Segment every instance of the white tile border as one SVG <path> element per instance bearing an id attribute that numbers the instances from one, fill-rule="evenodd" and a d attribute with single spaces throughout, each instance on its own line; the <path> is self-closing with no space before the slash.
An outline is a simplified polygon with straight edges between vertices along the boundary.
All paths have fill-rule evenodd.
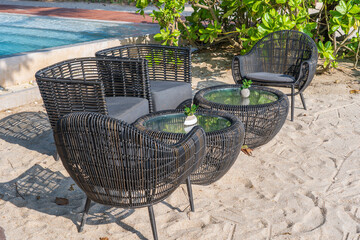
<path id="1" fill-rule="evenodd" d="M 116 39 L 116 38 L 93 41 L 92 42 L 80 43 L 60 47 L 56 47 L 37 51 L 18 54 L 4 58 L 0 58 L 0 86 L 7 88 L 15 85 L 28 84 L 34 82 L 34 74 L 40 69 L 53 64 L 67 59 L 85 57 L 94 57 L 96 51 L 124 44 L 147 43 L 154 41 L 151 35 L 145 35 L 138 37 L 132 37 L 121 39 Z"/>
<path id="2" fill-rule="evenodd" d="M 35 83 L 35 73 L 40 69 L 58 62 L 72 58 L 91 57 L 95 57 L 95 52 L 104 49 L 121 45 L 129 44 L 150 43 L 156 43 L 153 39 L 153 35 L 145 35 L 137 37 L 132 37 L 121 39 L 107 39 L 58 47 L 15 55 L 10 57 L 0 59 L 0 86 L 6 88 L 10 88 L 15 86 L 19 86 L 16 91 L 3 92 L 0 96 L 0 111 L 30 103 L 41 99 L 37 86 L 26 88 L 21 88 L 21 85 L 29 86 L 29 83 Z"/>

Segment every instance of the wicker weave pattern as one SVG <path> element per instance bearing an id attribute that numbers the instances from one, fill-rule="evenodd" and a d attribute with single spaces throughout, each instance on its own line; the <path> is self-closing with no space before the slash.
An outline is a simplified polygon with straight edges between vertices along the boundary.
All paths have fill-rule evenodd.
<path id="1" fill-rule="evenodd" d="M 194 103 L 198 105 L 201 108 L 227 112 L 236 116 L 244 124 L 245 130 L 245 137 L 244 144 L 245 144 L 252 148 L 260 146 L 268 142 L 279 132 L 285 121 L 287 116 L 289 103 L 286 95 L 279 91 L 274 89 L 263 87 L 252 87 L 249 89 L 258 89 L 267 91 L 277 95 L 278 99 L 277 101 L 270 103 L 258 105 L 230 105 L 211 102 L 204 98 L 204 95 L 209 91 L 227 88 L 234 88 L 239 89 L 242 85 L 221 85 L 219 86 L 211 87 L 200 90 L 194 97 Z"/>
<path id="2" fill-rule="evenodd" d="M 173 145 L 169 145 L 152 138 L 126 123 L 100 114 L 84 113 L 73 113 L 65 116 L 58 122 L 55 137 L 56 146 L 64 166 L 74 180 L 90 199 L 98 203 L 125 208 L 134 208 L 152 205 L 166 198 L 181 184 L 185 182 L 186 178 L 201 164 L 205 151 L 206 140 L 204 130 L 198 127 L 192 130 L 189 134 Z"/>
<path id="3" fill-rule="evenodd" d="M 118 58 L 137 58 L 146 59 L 148 63 L 149 75 L 150 80 L 158 80 L 162 81 L 166 80 L 173 81 L 183 81 L 191 84 L 191 54 L 189 48 L 175 47 L 166 46 L 158 45 L 149 45 L 128 45 L 120 46 L 99 51 L 96 54 L 97 57 Z"/>
<path id="4" fill-rule="evenodd" d="M 198 111 L 199 114 L 204 114 L 210 116 L 222 117 L 225 118 L 231 122 L 230 126 L 224 129 L 206 133 L 206 141 L 207 145 L 206 152 L 206 156 L 203 162 L 196 171 L 191 174 L 191 182 L 194 184 L 207 185 L 216 181 L 226 174 L 236 160 L 240 152 L 244 139 L 245 130 L 243 124 L 235 117 L 229 114 L 222 112 L 203 110 L 205 111 Z M 140 118 L 134 123 L 135 127 L 153 137 L 160 140 L 171 144 L 184 137 L 185 134 L 150 130 L 145 127 L 145 122 L 155 117 L 175 113 L 182 113 L 184 110 L 167 110 L 153 113 Z M 175 118 L 174 121 L 178 121 L 180 120 Z"/>
<path id="5" fill-rule="evenodd" d="M 128 96 L 145 98 L 149 100 L 149 111 L 153 110 L 149 88 L 149 80 L 146 73 L 147 70 L 145 60 L 137 59 L 113 59 L 83 58 L 81 59 L 73 59 L 61 62 L 38 71 L 35 76 L 53 129 L 55 129 L 56 122 L 62 116 L 68 113 L 86 111 L 107 114 L 107 110 L 105 97 L 120 96 Z"/>
<path id="6" fill-rule="evenodd" d="M 235 83 L 241 84 L 243 76 L 245 76 L 249 73 L 262 72 L 276 73 L 289 75 L 294 77 L 296 82 L 295 84 L 301 93 L 310 83 L 314 76 L 316 69 L 318 54 L 315 42 L 306 34 L 292 30 L 283 30 L 269 34 L 255 44 L 251 51 L 245 55 L 234 57 L 232 65 L 232 72 Z M 276 84 L 272 83 L 266 84 L 261 82 L 262 85 L 274 86 L 278 85 L 285 86 L 289 86 L 289 84 Z"/>

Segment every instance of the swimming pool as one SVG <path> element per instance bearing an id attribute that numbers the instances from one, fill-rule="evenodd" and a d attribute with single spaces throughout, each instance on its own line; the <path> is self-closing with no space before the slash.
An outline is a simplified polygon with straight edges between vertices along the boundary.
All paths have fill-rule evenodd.
<path id="1" fill-rule="evenodd" d="M 117 22 L 101 21 L 63 18 L 54 17 L 34 16 L 14 14 L 6 14 L 0 13 L 0 58 L 13 54 L 32 51 L 78 43 L 91 41 L 108 38 L 123 38 L 147 34 L 153 34 L 159 32 L 159 26 L 155 24 L 121 23 Z"/>

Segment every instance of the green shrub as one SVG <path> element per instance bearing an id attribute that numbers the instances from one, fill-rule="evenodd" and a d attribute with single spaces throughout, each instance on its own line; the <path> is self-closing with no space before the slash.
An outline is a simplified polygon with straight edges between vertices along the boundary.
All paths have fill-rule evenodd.
<path id="1" fill-rule="evenodd" d="M 355 56 L 358 60 L 359 52 L 360 0 L 324 0 L 323 5 L 318 13 L 310 14 L 309 9 L 314 8 L 315 0 L 240 0 L 196 0 L 188 2 L 181 0 L 137 0 L 138 13 L 144 14 L 144 9 L 151 3 L 157 8 L 151 15 L 159 24 L 161 29 L 159 33 L 155 35 L 155 39 L 167 45 L 178 45 L 180 37 L 188 41 L 193 47 L 202 48 L 224 42 L 233 46 L 243 53 L 247 52 L 261 38 L 271 32 L 279 30 L 292 29 L 298 30 L 306 33 L 316 41 L 320 56 L 326 59 L 323 68 L 336 67 L 336 59 L 345 56 Z M 190 16 L 183 18 L 180 16 L 184 10 L 185 3 L 190 3 L 194 11 Z M 335 38 L 336 31 L 341 37 Z M 349 37 L 358 32 L 354 38 Z"/>

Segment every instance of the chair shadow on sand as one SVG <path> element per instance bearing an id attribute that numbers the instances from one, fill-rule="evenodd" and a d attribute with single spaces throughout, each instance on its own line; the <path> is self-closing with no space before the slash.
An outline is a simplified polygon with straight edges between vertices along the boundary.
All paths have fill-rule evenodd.
<path id="1" fill-rule="evenodd" d="M 6 117 L 0 120 L 0 138 L 8 142 L 13 144 L 17 144 L 26 148 L 30 150 L 33 150 L 43 154 L 53 155 L 55 151 L 55 147 L 51 127 L 46 113 L 42 112 L 21 112 Z"/>
<path id="2" fill-rule="evenodd" d="M 9 202 L 20 208 L 28 208 L 43 213 L 56 216 L 61 216 L 70 219 L 78 229 L 79 226 L 86 197 L 84 193 L 76 186 L 70 177 L 66 177 L 59 172 L 55 172 L 36 164 L 16 178 L 8 182 L 0 183 L 0 198 L 5 201 Z M 92 204 L 85 226 L 86 231 L 86 225 L 98 225 L 116 222 L 122 228 L 135 234 L 141 239 L 146 239 L 141 233 L 132 227 L 120 221 L 133 214 L 135 210 L 131 209 L 126 209 L 116 208 L 99 204 Z M 70 202 L 66 205 L 57 205 L 55 202 L 56 197 L 67 198 Z"/>
<path id="3" fill-rule="evenodd" d="M 0 199 L 11 203 L 20 208 L 24 207 L 30 209 L 43 213 L 56 216 L 61 216 L 70 219 L 74 224 L 77 229 L 79 227 L 86 198 L 85 194 L 76 185 L 70 177 L 66 177 L 60 172 L 55 172 L 36 164 L 16 178 L 8 182 L 0 183 Z M 139 239 L 148 239 L 137 230 L 121 221 L 122 220 L 134 213 L 135 209 L 124 209 L 92 203 L 87 219 L 85 227 L 86 232 L 86 225 L 99 225 L 111 223 L 115 223 L 124 229 L 137 235 Z M 56 197 L 65 198 L 69 200 L 68 204 L 64 206 L 55 204 Z M 164 205 L 175 211 L 182 211 L 163 200 Z"/>

